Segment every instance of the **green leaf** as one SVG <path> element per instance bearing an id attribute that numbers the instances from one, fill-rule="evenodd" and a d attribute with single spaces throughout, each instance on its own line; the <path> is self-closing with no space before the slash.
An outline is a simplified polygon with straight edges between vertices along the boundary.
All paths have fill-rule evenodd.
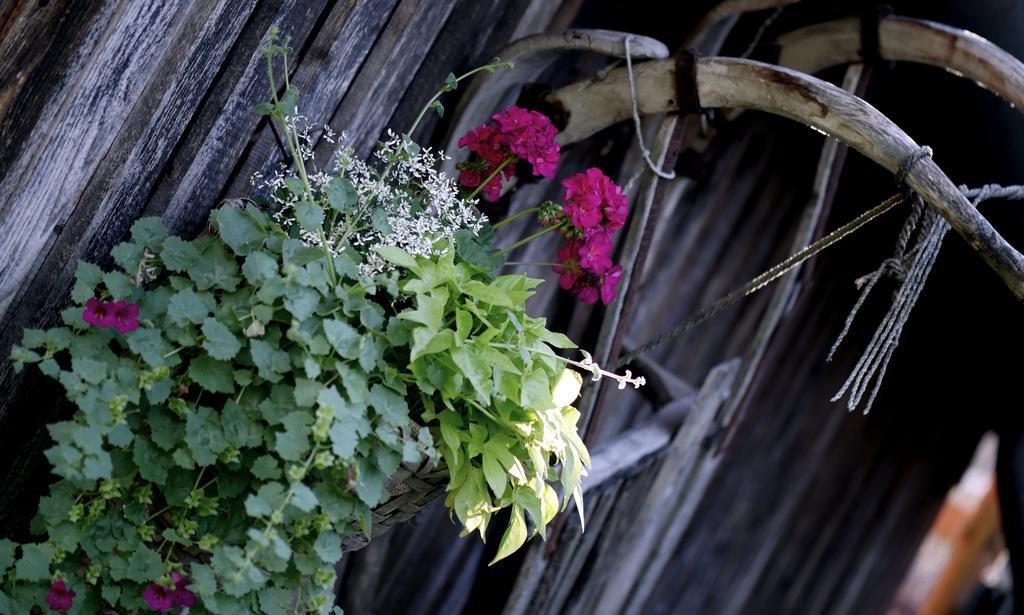
<path id="1" fill-rule="evenodd" d="M 342 321 L 332 319 L 323 321 L 324 332 L 329 342 L 342 357 L 349 359 L 354 359 L 359 356 L 361 335 L 350 325 Z"/>
<path id="2" fill-rule="evenodd" d="M 147 422 L 150 428 L 150 436 L 154 443 L 165 451 L 170 451 L 180 443 L 184 433 L 184 425 L 171 413 L 164 407 L 152 407 L 147 414 Z"/>
<path id="3" fill-rule="evenodd" d="M 15 550 L 15 544 L 8 539 L 4 538 L 0 540 L 0 576 L 2 576 L 4 572 L 14 564 L 15 560 L 14 554 Z"/>
<path id="4" fill-rule="evenodd" d="M 20 581 L 50 581 L 50 565 L 53 555 L 53 547 L 45 544 L 22 544 L 22 554 L 15 567 L 15 571 Z"/>
<path id="5" fill-rule="evenodd" d="M 454 91 L 458 86 L 458 80 L 454 73 L 449 73 L 446 78 L 444 84 L 444 91 Z"/>
<path id="6" fill-rule="evenodd" d="M 408 422 L 409 418 L 409 410 L 404 398 L 381 384 L 374 384 L 371 389 L 369 401 L 375 410 L 390 424 L 397 427 L 405 426 Z"/>
<path id="7" fill-rule="evenodd" d="M 322 249 L 312 246 L 308 246 L 298 239 L 287 239 L 282 246 L 282 254 L 283 260 L 286 265 L 293 265 L 296 267 L 300 267 L 323 258 L 324 254 Z"/>
<path id="8" fill-rule="evenodd" d="M 257 367 L 260 377 L 270 382 L 275 383 L 280 381 L 283 374 L 290 372 L 291 366 L 288 353 L 277 349 L 265 341 L 253 338 L 250 342 L 250 351 L 254 362 Z"/>
<path id="9" fill-rule="evenodd" d="M 551 389 L 550 382 L 547 375 L 543 369 L 537 368 L 530 372 L 523 381 L 520 402 L 523 407 L 539 411 L 547 410 L 553 407 L 553 401 L 551 397 Z"/>
<path id="10" fill-rule="evenodd" d="M 322 227 L 324 220 L 324 213 L 322 208 L 314 203 L 306 200 L 296 203 L 294 207 L 295 216 L 302 228 L 308 231 L 318 231 Z"/>
<path id="11" fill-rule="evenodd" d="M 245 211 L 230 205 L 225 205 L 215 211 L 214 216 L 221 239 L 238 255 L 247 255 L 262 245 L 266 237 L 266 232 L 256 221 L 251 213 L 254 208 L 247 204 Z"/>
<path id="12" fill-rule="evenodd" d="M 134 439 L 133 454 L 132 459 L 138 468 L 140 476 L 144 479 L 159 485 L 166 481 L 171 463 L 169 457 L 162 453 L 146 438 L 140 437 Z"/>
<path id="13" fill-rule="evenodd" d="M 458 367 L 464 376 L 468 378 L 482 403 L 486 404 L 490 402 L 491 388 L 491 369 L 489 364 L 479 355 L 464 348 L 453 348 L 450 353 L 451 359 Z"/>
<path id="14" fill-rule="evenodd" d="M 186 415 L 185 440 L 196 462 L 202 466 L 213 465 L 216 461 L 216 456 L 228 447 L 218 415 L 209 407 L 200 407 Z"/>
<path id="15" fill-rule="evenodd" d="M 245 508 L 248 515 L 255 517 L 268 517 L 283 504 L 285 495 L 285 490 L 282 484 L 275 482 L 263 484 L 255 494 L 250 494 L 245 501 Z"/>
<path id="16" fill-rule="evenodd" d="M 304 512 L 311 512 L 317 507 L 317 498 L 311 489 L 303 483 L 299 482 L 295 482 L 291 484 L 292 495 L 290 502 L 295 507 Z"/>
<path id="17" fill-rule="evenodd" d="M 188 272 L 189 276 L 195 281 L 196 288 L 200 290 L 208 290 L 212 288 L 217 288 L 232 292 L 237 288 L 240 278 L 236 261 L 225 249 L 222 242 L 213 241 L 209 243 L 203 251 L 199 260 Z"/>
<path id="18" fill-rule="evenodd" d="M 512 308 L 513 304 L 507 292 L 496 286 L 486 284 L 474 280 L 469 282 L 461 289 L 464 294 L 469 296 L 476 300 L 482 301 L 495 306 Z"/>
<path id="19" fill-rule="evenodd" d="M 232 400 L 228 400 L 225 404 L 221 414 L 224 436 L 228 444 L 237 448 L 256 447 L 262 443 L 263 425 L 253 417 L 248 409 L 240 406 Z"/>
<path id="20" fill-rule="evenodd" d="M 127 300 L 131 298 L 132 293 L 135 288 L 130 277 L 121 272 L 117 271 L 104 272 L 103 279 L 104 285 L 110 293 L 113 299 L 120 300 L 122 299 Z"/>
<path id="21" fill-rule="evenodd" d="M 79 260 L 77 264 L 76 273 L 76 281 L 72 293 L 72 298 L 76 303 L 83 304 L 89 299 L 96 295 L 95 289 L 102 280 L 103 272 L 99 267 L 91 263 Z"/>
<path id="22" fill-rule="evenodd" d="M 420 273 L 420 268 L 415 258 L 400 248 L 392 246 L 377 246 L 373 250 L 390 263 L 409 270 L 415 273 Z"/>
<path id="23" fill-rule="evenodd" d="M 505 258 L 490 244 L 489 240 L 479 237 L 467 229 L 461 229 L 455 232 L 456 252 L 464 261 L 482 270 L 489 272 L 495 271 L 504 264 Z"/>
<path id="24" fill-rule="evenodd" d="M 146 217 L 138 220 L 131 226 L 131 234 L 134 241 L 142 246 L 151 250 L 156 250 L 164 242 L 168 235 L 164 226 L 160 218 L 154 217 Z"/>
<path id="25" fill-rule="evenodd" d="M 293 316 L 297 320 L 301 322 L 312 315 L 320 304 L 320 295 L 315 289 L 290 283 L 284 299 L 284 305 Z"/>
<path id="26" fill-rule="evenodd" d="M 133 243 L 126 242 L 116 245 L 111 251 L 111 256 L 116 264 L 126 271 L 130 272 L 134 272 L 138 270 L 144 255 L 144 248 L 140 245 Z"/>
<path id="27" fill-rule="evenodd" d="M 510 555 L 520 548 L 525 543 L 527 536 L 527 527 L 522 508 L 517 505 L 513 505 L 509 524 L 499 544 L 498 550 L 494 558 L 489 565 L 492 565 Z"/>
<path id="28" fill-rule="evenodd" d="M 342 177 L 334 177 L 326 185 L 325 190 L 330 207 L 337 211 L 342 212 L 355 205 L 358 199 L 358 195 L 354 186 L 350 180 Z"/>
<path id="29" fill-rule="evenodd" d="M 136 548 L 128 562 L 128 578 L 139 583 L 149 583 L 163 575 L 165 572 L 162 559 L 157 552 L 144 545 L 141 545 Z"/>
<path id="30" fill-rule="evenodd" d="M 231 332 L 229 328 L 219 321 L 213 318 L 206 318 L 202 326 L 202 331 L 204 336 L 203 347 L 213 358 L 225 361 L 234 358 L 240 349 L 241 344 L 237 337 Z"/>
<path id="31" fill-rule="evenodd" d="M 399 314 L 399 318 L 423 324 L 433 331 L 439 330 L 443 321 L 448 295 L 447 288 L 436 288 L 429 294 L 416 294 L 417 310 L 406 310 Z"/>
<path id="32" fill-rule="evenodd" d="M 367 328 L 377 330 L 380 328 L 384 321 L 383 309 L 379 306 L 371 303 L 363 307 L 360 311 L 360 322 Z"/>
<path id="33" fill-rule="evenodd" d="M 174 294 L 171 298 L 168 305 L 168 316 L 177 326 L 184 326 L 189 323 L 198 324 L 203 323 L 209 312 L 206 305 L 192 289 L 185 289 Z"/>
<path id="34" fill-rule="evenodd" d="M 242 270 L 244 276 L 252 285 L 257 285 L 278 275 L 278 264 L 276 260 L 264 252 L 253 252 L 247 256 L 243 265 Z"/>
<path id="35" fill-rule="evenodd" d="M 72 360 L 72 368 L 75 374 L 79 376 L 85 382 L 95 385 L 99 384 L 107 378 L 107 364 L 102 361 L 98 361 L 84 357 L 74 357 Z"/>
<path id="36" fill-rule="evenodd" d="M 384 500 L 387 494 L 387 490 L 385 486 L 385 475 L 369 460 L 364 458 L 359 460 L 358 466 L 359 470 L 356 485 L 356 492 L 359 498 L 369 507 L 374 507 Z"/>
<path id="37" fill-rule="evenodd" d="M 191 380 L 210 392 L 230 394 L 235 391 L 232 365 L 228 363 L 219 361 L 205 355 L 201 355 L 191 360 L 188 370 L 188 376 Z"/>
<path id="38" fill-rule="evenodd" d="M 326 531 L 319 534 L 314 544 L 314 549 L 317 555 L 323 563 L 333 564 L 339 561 L 342 555 L 341 546 L 341 537 L 337 534 L 331 531 Z"/>
<path id="39" fill-rule="evenodd" d="M 164 265 L 168 270 L 176 272 L 184 272 L 190 269 L 200 258 L 200 253 L 192 243 L 175 236 L 169 236 L 164 240 L 160 256 Z"/>
<path id="40" fill-rule="evenodd" d="M 349 459 L 353 458 L 359 439 L 370 432 L 371 428 L 370 421 L 363 408 L 346 403 L 335 387 L 331 386 L 321 390 L 318 397 L 318 404 L 322 407 L 332 408 L 334 412 L 334 419 L 329 432 L 333 453 L 342 459 Z"/>
<path id="41" fill-rule="evenodd" d="M 150 367 L 157 367 L 169 364 L 166 357 L 172 350 L 171 346 L 161 335 L 159 330 L 140 328 L 128 334 L 126 338 L 129 349 L 134 353 L 142 358 Z"/>
<path id="42" fill-rule="evenodd" d="M 507 475 L 504 469 L 495 457 L 485 451 L 482 456 L 482 466 L 485 477 L 488 484 L 495 496 L 499 498 L 503 496 L 505 492 L 507 484 Z"/>
<path id="43" fill-rule="evenodd" d="M 250 467 L 250 470 L 253 475 L 263 480 L 273 480 L 281 477 L 281 472 L 277 462 L 271 455 L 260 455 Z"/>
<path id="44" fill-rule="evenodd" d="M 281 421 L 285 428 L 284 432 L 278 432 L 275 436 L 276 445 L 275 450 L 282 458 L 291 461 L 300 461 L 309 450 L 310 446 L 310 427 L 311 417 L 307 412 L 295 411 L 284 416 Z"/>

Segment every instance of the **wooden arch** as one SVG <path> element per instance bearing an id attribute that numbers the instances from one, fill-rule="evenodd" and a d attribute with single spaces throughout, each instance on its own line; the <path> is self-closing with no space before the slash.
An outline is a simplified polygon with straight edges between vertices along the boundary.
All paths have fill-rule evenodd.
<path id="1" fill-rule="evenodd" d="M 750 60 L 716 57 L 697 59 L 692 82 L 696 87 L 700 106 L 704 108 L 726 107 L 759 110 L 793 119 L 847 144 L 893 173 L 897 173 L 902 163 L 919 150 L 920 146 L 893 122 L 868 103 L 826 82 L 796 71 Z M 950 224 L 992 267 L 1018 299 L 1024 299 L 1024 256 L 1012 246 L 970 204 L 954 184 L 931 159 L 927 158 L 910 167 L 905 183 L 933 206 Z M 601 80 L 591 79 L 567 86 L 552 93 L 549 99 L 565 108 L 569 122 L 559 138 L 563 144 L 577 141 L 631 116 L 632 103 L 626 68 L 617 68 Z M 679 111 L 675 60 L 646 62 L 634 68 L 638 110 L 644 115 Z"/>

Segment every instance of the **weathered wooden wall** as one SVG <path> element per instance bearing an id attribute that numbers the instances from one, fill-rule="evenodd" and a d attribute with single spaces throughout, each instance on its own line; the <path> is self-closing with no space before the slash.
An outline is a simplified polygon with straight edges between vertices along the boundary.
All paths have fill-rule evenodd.
<path id="1" fill-rule="evenodd" d="M 802 293 L 777 332 L 735 423 L 721 424 L 718 403 L 693 401 L 695 390 L 716 391 L 751 341 L 768 299 L 759 294 L 650 356 L 678 378 L 676 393 L 688 409 L 672 446 L 587 491 L 591 515 L 585 535 L 567 520 L 551 558 L 540 544 L 492 569 L 485 566 L 497 540 L 460 539 L 444 508 L 436 506 L 340 563 L 342 603 L 350 613 L 610 612 L 604 591 L 627 593 L 634 613 L 871 613 L 883 610 L 947 486 L 958 476 L 981 430 L 995 426 L 1008 390 L 998 384 L 1011 373 L 987 349 L 1012 347 L 1021 336 L 1002 331 L 1016 306 L 972 254 L 950 239 L 872 416 L 850 415 L 827 401 L 846 374 L 868 330 L 856 332 L 835 365 L 823 365 L 824 354 L 855 296 L 852 282 L 888 255 L 899 221 L 891 218 L 823 258 L 801 280 Z M 51 323 L 66 297 L 75 258 L 101 261 L 138 215 L 160 215 L 176 233 L 196 233 L 219 198 L 247 193 L 250 173 L 274 165 L 280 158 L 268 127 L 248 111 L 267 91 L 259 48 L 272 24 L 291 34 L 297 53 L 292 79 L 303 91 L 302 113 L 348 130 L 364 152 L 387 126 L 403 128 L 446 74 L 486 62 L 508 39 L 572 25 L 635 31 L 677 45 L 713 2 L 637 1 L 626 11 L 613 0 L 169 0 L 5 1 L 0 11 L 0 357 L 24 328 Z M 719 125 L 706 153 L 687 155 L 689 176 L 669 188 L 627 342 L 639 343 L 784 257 L 793 227 L 808 200 L 822 138 L 800 126 L 750 113 L 734 124 Z M 867 96 L 920 141 L 931 144 L 955 180 L 1023 183 L 1008 146 L 967 150 L 980 133 L 1020 119 L 981 92 L 933 70 L 876 71 Z M 44 423 L 67 411 L 53 386 L 31 372 L 17 375 L 0 359 L 0 534 L 19 534 L 46 479 Z M 565 152 L 564 173 L 598 162 L 625 182 L 637 167 L 631 127 L 619 125 Z M 851 154 L 828 224 L 832 228 L 891 193 L 891 178 Z M 658 407 L 636 394 L 611 394 L 590 440 L 601 451 L 631 428 L 645 429 L 681 404 Z M 591 346 L 601 310 L 572 306 L 549 283 L 534 306 Z M 1020 54 L 1009 35 L 1024 16 L 1019 8 L 993 34 L 968 19 L 976 14 L 951 1 L 897 5 L 907 14 L 957 18 Z M 779 27 L 861 10 L 862 1 L 787 9 Z M 595 70 L 603 61 L 574 55 L 547 75 L 554 86 Z M 742 52 L 766 16 L 763 12 L 738 21 L 725 51 Z M 667 531 L 654 552 L 641 550 L 633 520 L 642 516 Z M 987 121 L 943 122 L 946 96 L 965 108 L 980 109 Z M 512 209 L 557 193 L 557 186 L 532 183 L 513 196 Z M 526 260 L 548 260 L 554 245 L 536 242 Z M 950 330 L 944 326 L 952 309 L 973 325 Z M 445 128 L 432 123 L 420 135 L 441 142 Z M 861 318 L 865 330 L 881 310 L 868 308 Z M 622 573 L 619 563 L 640 561 L 646 567 Z"/>

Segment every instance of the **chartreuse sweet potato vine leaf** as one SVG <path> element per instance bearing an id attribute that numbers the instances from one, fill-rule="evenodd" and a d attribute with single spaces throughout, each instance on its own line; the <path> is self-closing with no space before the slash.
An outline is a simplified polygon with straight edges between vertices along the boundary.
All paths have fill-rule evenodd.
<path id="1" fill-rule="evenodd" d="M 478 532 L 483 537 L 492 514 L 510 506 L 512 515 L 494 562 L 517 550 L 528 537 L 528 526 L 540 534 L 559 509 L 555 484 L 562 490 L 562 508 L 575 496 L 582 517 L 580 482 L 590 464 L 589 454 L 576 432 L 577 413 L 571 406 L 580 392 L 580 374 L 565 369 L 551 348 L 573 346 L 566 337 L 546 330 L 544 319 L 527 316 L 523 304 L 539 281 L 518 275 L 496 277 L 458 258 L 449 245 L 445 255 L 437 259 L 414 257 L 394 248 L 379 250 L 385 259 L 405 269 L 400 288 L 412 298 L 412 304 L 397 317 L 411 323 L 411 371 L 427 409 L 423 418 L 437 427 L 442 439 L 436 445 L 452 474 L 446 502 L 463 525 L 465 533 Z"/>

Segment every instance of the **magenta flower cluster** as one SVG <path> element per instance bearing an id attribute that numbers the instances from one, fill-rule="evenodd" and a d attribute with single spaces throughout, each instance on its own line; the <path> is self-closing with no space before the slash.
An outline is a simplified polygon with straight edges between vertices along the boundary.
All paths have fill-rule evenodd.
<path id="1" fill-rule="evenodd" d="M 196 595 L 186 588 L 191 581 L 174 570 L 172 576 L 174 586 L 170 587 L 157 583 L 152 583 L 143 591 L 143 598 L 150 609 L 159 612 L 166 612 L 175 607 L 192 607 L 196 601 Z"/>
<path id="2" fill-rule="evenodd" d="M 109 302 L 93 297 L 87 301 L 82 317 L 83 321 L 90 325 L 105 329 L 112 327 L 122 334 L 136 330 L 138 326 L 139 305 L 131 304 L 121 300 L 114 302 Z"/>
<path id="3" fill-rule="evenodd" d="M 504 111 L 493 115 L 494 123 L 485 124 L 469 132 L 458 141 L 459 148 L 467 148 L 476 155 L 456 166 L 460 169 L 459 181 L 461 185 L 475 189 L 486 181 L 482 189 L 485 198 L 493 202 L 499 197 L 503 181 L 513 177 L 515 163 L 519 160 L 529 161 L 534 176 L 553 177 L 556 171 L 560 155 L 560 146 L 555 140 L 558 131 L 549 118 L 543 114 L 512 105 Z"/>
<path id="4" fill-rule="evenodd" d="M 567 241 L 558 252 L 559 264 L 552 269 L 560 275 L 560 287 L 577 295 L 584 303 L 593 304 L 600 298 L 606 306 L 614 299 L 616 287 L 621 277 L 622 267 L 612 263 L 611 254 L 613 246 L 612 235 L 624 226 L 628 213 L 628 202 L 620 187 L 597 168 L 590 168 L 562 182 L 565 192 L 563 200 L 563 213 L 569 224 L 561 229 Z"/>
<path id="5" fill-rule="evenodd" d="M 45 600 L 50 610 L 58 612 L 67 612 L 71 610 L 76 593 L 66 586 L 65 582 L 61 579 L 56 579 L 51 585 L 50 590 L 46 596 Z"/>

